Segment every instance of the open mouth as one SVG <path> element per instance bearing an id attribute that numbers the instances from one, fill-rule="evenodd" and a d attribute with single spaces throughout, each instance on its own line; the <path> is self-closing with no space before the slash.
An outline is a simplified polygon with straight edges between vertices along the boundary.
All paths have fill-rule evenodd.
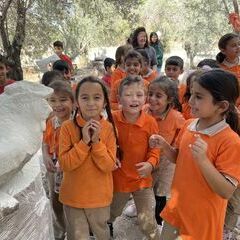
<path id="1" fill-rule="evenodd" d="M 131 104 L 130 106 L 131 108 L 135 108 L 139 107 L 139 104 Z"/>

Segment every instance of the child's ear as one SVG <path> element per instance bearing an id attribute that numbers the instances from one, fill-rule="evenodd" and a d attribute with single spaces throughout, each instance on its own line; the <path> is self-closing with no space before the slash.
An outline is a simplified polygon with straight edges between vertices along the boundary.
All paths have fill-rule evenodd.
<path id="1" fill-rule="evenodd" d="M 227 111 L 229 107 L 229 102 L 225 100 L 218 103 L 218 104 L 221 111 L 221 113 L 223 113 Z"/>

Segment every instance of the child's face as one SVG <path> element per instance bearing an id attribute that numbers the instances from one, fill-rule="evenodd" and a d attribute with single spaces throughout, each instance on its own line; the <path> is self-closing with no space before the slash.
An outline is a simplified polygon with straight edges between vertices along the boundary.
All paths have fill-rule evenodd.
<path id="1" fill-rule="evenodd" d="M 154 44 L 158 39 L 158 38 L 154 33 L 151 38 L 151 40 Z"/>
<path id="2" fill-rule="evenodd" d="M 183 71 L 179 66 L 171 65 L 166 65 L 165 70 L 166 76 L 172 79 L 173 80 L 178 80 L 179 76 L 183 73 Z"/>
<path id="3" fill-rule="evenodd" d="M 97 83 L 87 82 L 86 82 L 81 85 L 79 92 L 78 98 L 77 99 L 77 103 L 78 105 L 83 118 L 87 121 L 91 119 L 99 120 L 100 118 L 101 113 L 105 106 L 105 100 L 103 91 L 101 85 Z"/>
<path id="4" fill-rule="evenodd" d="M 146 32 L 139 32 L 137 38 L 137 40 L 139 47 L 143 48 L 146 43 L 147 37 Z"/>
<path id="5" fill-rule="evenodd" d="M 5 82 L 7 78 L 7 73 L 8 71 L 6 65 L 4 63 L 0 63 L 0 85 L 5 84 Z"/>
<path id="6" fill-rule="evenodd" d="M 62 54 L 63 50 L 62 47 L 55 46 L 54 48 L 54 52 L 58 55 Z"/>
<path id="7" fill-rule="evenodd" d="M 144 90 L 144 85 L 143 87 L 142 83 L 134 83 L 128 86 L 124 86 L 119 101 L 122 107 L 123 112 L 131 115 L 135 115 L 140 113 L 145 102 L 146 98 Z"/>
<path id="8" fill-rule="evenodd" d="M 191 112 L 195 118 L 200 118 L 205 121 L 207 125 L 213 123 L 216 119 L 221 118 L 221 110 L 219 105 L 218 104 L 214 104 L 213 98 L 210 92 L 204 88 L 198 83 L 194 81 L 192 84 L 191 92 L 191 96 L 189 100 L 189 103 L 191 107 Z"/>
<path id="9" fill-rule="evenodd" d="M 63 121 L 69 119 L 73 109 L 73 102 L 68 94 L 67 94 L 63 92 L 55 92 L 49 97 L 48 101 L 50 106 L 52 107 L 54 115 L 60 120 Z"/>
<path id="10" fill-rule="evenodd" d="M 169 103 L 168 97 L 162 89 L 156 84 L 150 84 L 148 93 L 147 102 L 149 103 L 149 107 L 152 112 L 156 114 L 160 114 L 164 113 L 167 108 L 167 107 Z"/>
<path id="11" fill-rule="evenodd" d="M 233 60 L 239 56 L 240 52 L 240 38 L 236 37 L 232 39 L 228 41 L 228 42 L 225 49 L 221 49 L 221 52 L 226 55 L 227 58 L 231 60 Z"/>
<path id="12" fill-rule="evenodd" d="M 127 60 L 126 58 L 125 65 L 125 70 L 128 76 L 129 75 L 139 75 L 141 71 L 141 67 L 142 67 L 138 59 L 136 58 L 128 58 Z"/>
<path id="13" fill-rule="evenodd" d="M 148 74 L 150 67 L 149 63 L 146 61 L 145 62 L 144 60 L 143 65 L 141 69 L 141 73 L 144 77 L 144 75 Z"/>
<path id="14" fill-rule="evenodd" d="M 111 74 L 113 73 L 115 69 L 115 65 L 110 66 L 112 67 L 107 67 L 107 72 L 109 75 L 113 75 Z"/>

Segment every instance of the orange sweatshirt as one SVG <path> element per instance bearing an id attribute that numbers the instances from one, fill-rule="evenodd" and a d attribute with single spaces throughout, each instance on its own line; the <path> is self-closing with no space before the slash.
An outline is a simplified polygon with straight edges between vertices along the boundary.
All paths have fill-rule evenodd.
<path id="1" fill-rule="evenodd" d="M 158 134 L 158 128 L 156 120 L 154 118 L 142 111 L 140 116 L 137 121 L 133 124 L 127 122 L 124 117 L 121 111 L 117 111 L 113 113 L 113 115 L 115 124 L 118 130 L 119 138 L 119 143 L 120 147 L 123 152 L 123 158 L 121 161 L 121 168 L 119 168 L 113 172 L 114 186 L 114 192 L 133 192 L 141 189 L 146 188 L 152 187 L 152 177 L 151 175 L 144 178 L 141 178 L 138 173 L 135 164 L 146 161 L 152 164 L 154 167 L 158 164 L 160 151 L 156 148 L 149 148 L 148 143 L 149 137 L 153 134 Z"/>
<path id="2" fill-rule="evenodd" d="M 60 191 L 60 201 L 66 205 L 77 208 L 95 208 L 104 207 L 111 204 L 113 192 L 112 171 L 115 165 L 116 145 L 116 141 L 111 123 L 110 123 L 102 118 L 100 121 L 101 125 L 100 141 L 90 146 L 86 145 L 81 139 L 81 134 L 79 129 L 74 122 L 70 120 L 63 123 L 60 133 L 59 148 L 59 160 L 61 168 L 63 171 L 63 179 Z M 77 120 L 79 126 L 83 127 L 86 122 L 78 115 Z"/>
<path id="3" fill-rule="evenodd" d="M 112 88 L 115 82 L 122 79 L 126 77 L 126 73 L 122 68 L 118 67 L 117 67 L 112 74 L 111 79 L 111 88 Z"/>

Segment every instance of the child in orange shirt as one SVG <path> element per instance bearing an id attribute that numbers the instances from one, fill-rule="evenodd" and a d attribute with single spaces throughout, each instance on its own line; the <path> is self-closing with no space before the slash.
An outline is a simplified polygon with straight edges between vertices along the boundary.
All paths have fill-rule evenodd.
<path id="1" fill-rule="evenodd" d="M 54 215 L 53 219 L 54 231 L 55 238 L 60 240 L 65 238 L 65 227 L 63 213 L 63 208 L 62 204 L 58 201 L 59 195 L 59 188 L 61 181 L 62 177 L 62 173 L 58 166 L 58 156 L 59 136 L 60 130 L 62 123 L 70 118 L 73 108 L 74 99 L 71 87 L 68 83 L 60 80 L 56 80 L 49 84 L 49 87 L 53 88 L 54 90 L 53 94 L 48 98 L 48 101 L 53 110 L 53 116 L 49 118 L 46 125 L 46 129 L 44 133 L 43 144 L 43 159 L 48 172 L 47 171 L 47 176 L 49 184 L 49 193 L 52 204 Z"/>
<path id="2" fill-rule="evenodd" d="M 222 235 L 227 201 L 232 195 L 239 183 L 240 179 L 240 144 L 238 118 L 234 104 L 239 94 L 237 79 L 234 75 L 219 69 L 207 71 L 195 79 L 192 85 L 190 103 L 192 113 L 197 119 L 187 121 L 181 130 L 176 141 L 177 148 L 173 148 L 163 137 L 155 135 L 150 138 L 150 146 L 155 147 L 160 147 L 169 160 L 176 163 L 176 168 L 171 191 L 171 197 L 161 215 L 165 222 L 163 228 L 160 239 L 169 240 L 176 239 L 179 235 L 183 240 L 188 239 L 206 240 L 207 239 L 222 240 Z"/>
<path id="3" fill-rule="evenodd" d="M 180 103 L 182 103 L 184 92 L 185 94 L 186 85 L 182 83 L 181 85 L 179 81 L 179 77 L 183 72 L 184 62 L 182 58 L 178 56 L 172 56 L 168 58 L 165 63 L 165 72 L 166 76 L 170 78 L 177 83 L 178 89 L 178 94 Z"/>
<path id="4" fill-rule="evenodd" d="M 104 63 L 105 73 L 103 77 L 102 76 L 102 81 L 105 86 L 109 92 L 110 90 L 112 79 L 112 75 L 115 69 L 115 60 L 111 58 L 108 58 L 108 57 L 104 59 Z"/>
<path id="5" fill-rule="evenodd" d="M 63 170 L 63 179 L 60 190 L 60 200 L 63 204 L 64 212 L 66 220 L 67 240 L 84 239 L 88 239 L 89 235 L 89 227 L 97 239 L 106 240 L 110 239 L 109 229 L 107 223 L 110 216 L 110 204 L 112 200 L 113 190 L 112 172 L 115 166 L 116 146 L 116 132 L 112 118 L 106 89 L 102 83 L 97 79 L 93 77 L 86 77 L 78 83 L 76 90 L 76 98 L 78 109 L 73 119 L 65 122 L 61 128 L 59 146 L 59 157 L 61 169 Z M 104 119 L 101 115 L 105 107 L 109 121 Z"/>
<path id="6" fill-rule="evenodd" d="M 110 222 L 113 222 L 121 213 L 131 194 L 135 202 L 138 214 L 138 219 L 140 228 L 148 238 L 146 239 L 159 239 L 160 235 L 154 215 L 155 211 L 155 203 L 154 194 L 152 188 L 152 178 L 151 173 L 157 164 L 159 157 L 159 151 L 156 149 L 150 149 L 148 146 L 148 140 L 151 135 L 158 132 L 158 127 L 155 119 L 141 110 L 145 102 L 146 97 L 144 84 L 140 76 L 129 76 L 122 81 L 119 88 L 119 94 L 120 102 L 122 106 L 122 110 L 113 113 L 114 120 L 119 133 L 119 145 L 123 156 L 119 163 L 118 168 L 113 172 L 114 188 L 114 194 L 113 201 L 111 205 L 111 217 Z"/>
<path id="7" fill-rule="evenodd" d="M 138 52 L 134 50 L 130 50 L 125 57 L 124 60 L 126 75 L 129 76 L 135 76 L 140 75 L 143 64 L 143 60 L 142 55 Z M 110 99 L 111 109 L 114 110 L 118 110 L 120 106 L 119 107 L 118 96 L 118 91 L 120 84 L 123 79 L 120 79 L 114 83 L 111 89 L 110 95 Z M 149 83 L 149 82 L 143 79 L 144 83 L 145 86 L 147 87 Z"/>
<path id="8" fill-rule="evenodd" d="M 155 79 L 157 78 L 158 74 L 159 73 L 155 70 L 151 69 L 150 64 L 150 59 L 148 54 L 145 49 L 137 49 L 136 51 L 140 53 L 142 55 L 143 59 L 143 63 L 141 71 L 141 76 L 142 74 L 143 79 L 149 82 L 150 82 Z"/>
<path id="9" fill-rule="evenodd" d="M 112 76 L 111 87 L 113 87 L 114 83 L 117 81 L 122 79 L 126 77 L 126 72 L 124 68 L 124 59 L 128 51 L 133 49 L 131 45 L 129 44 L 125 44 L 127 45 L 123 45 L 117 48 L 115 55 L 116 65 L 116 69 L 113 71 Z"/>
<path id="10" fill-rule="evenodd" d="M 145 110 L 150 114 L 157 120 L 159 128 L 159 133 L 170 145 L 174 143 L 174 141 L 185 122 L 184 118 L 180 112 L 176 110 L 180 104 L 175 105 L 176 93 L 177 93 L 176 84 L 171 80 L 167 77 L 163 76 L 156 79 L 150 83 L 149 88 L 147 101 L 148 103 L 148 108 Z M 175 164 L 171 163 L 162 153 L 159 166 L 155 170 L 153 173 L 154 185 L 154 190 L 156 202 L 156 207 L 155 216 L 158 224 L 162 226 L 162 220 L 160 214 L 164 207 L 165 207 L 166 201 L 170 196 L 170 189 L 175 169 Z"/>
<path id="11" fill-rule="evenodd" d="M 239 56 L 240 52 L 240 40 L 239 35 L 238 35 L 234 33 L 229 33 L 224 35 L 219 39 L 218 46 L 220 51 L 217 55 L 216 57 L 218 64 L 219 62 L 220 67 L 235 74 L 238 79 L 239 86 L 240 88 L 240 60 Z M 238 98 L 236 102 L 236 103 L 237 108 L 240 104 L 240 98 Z"/>

